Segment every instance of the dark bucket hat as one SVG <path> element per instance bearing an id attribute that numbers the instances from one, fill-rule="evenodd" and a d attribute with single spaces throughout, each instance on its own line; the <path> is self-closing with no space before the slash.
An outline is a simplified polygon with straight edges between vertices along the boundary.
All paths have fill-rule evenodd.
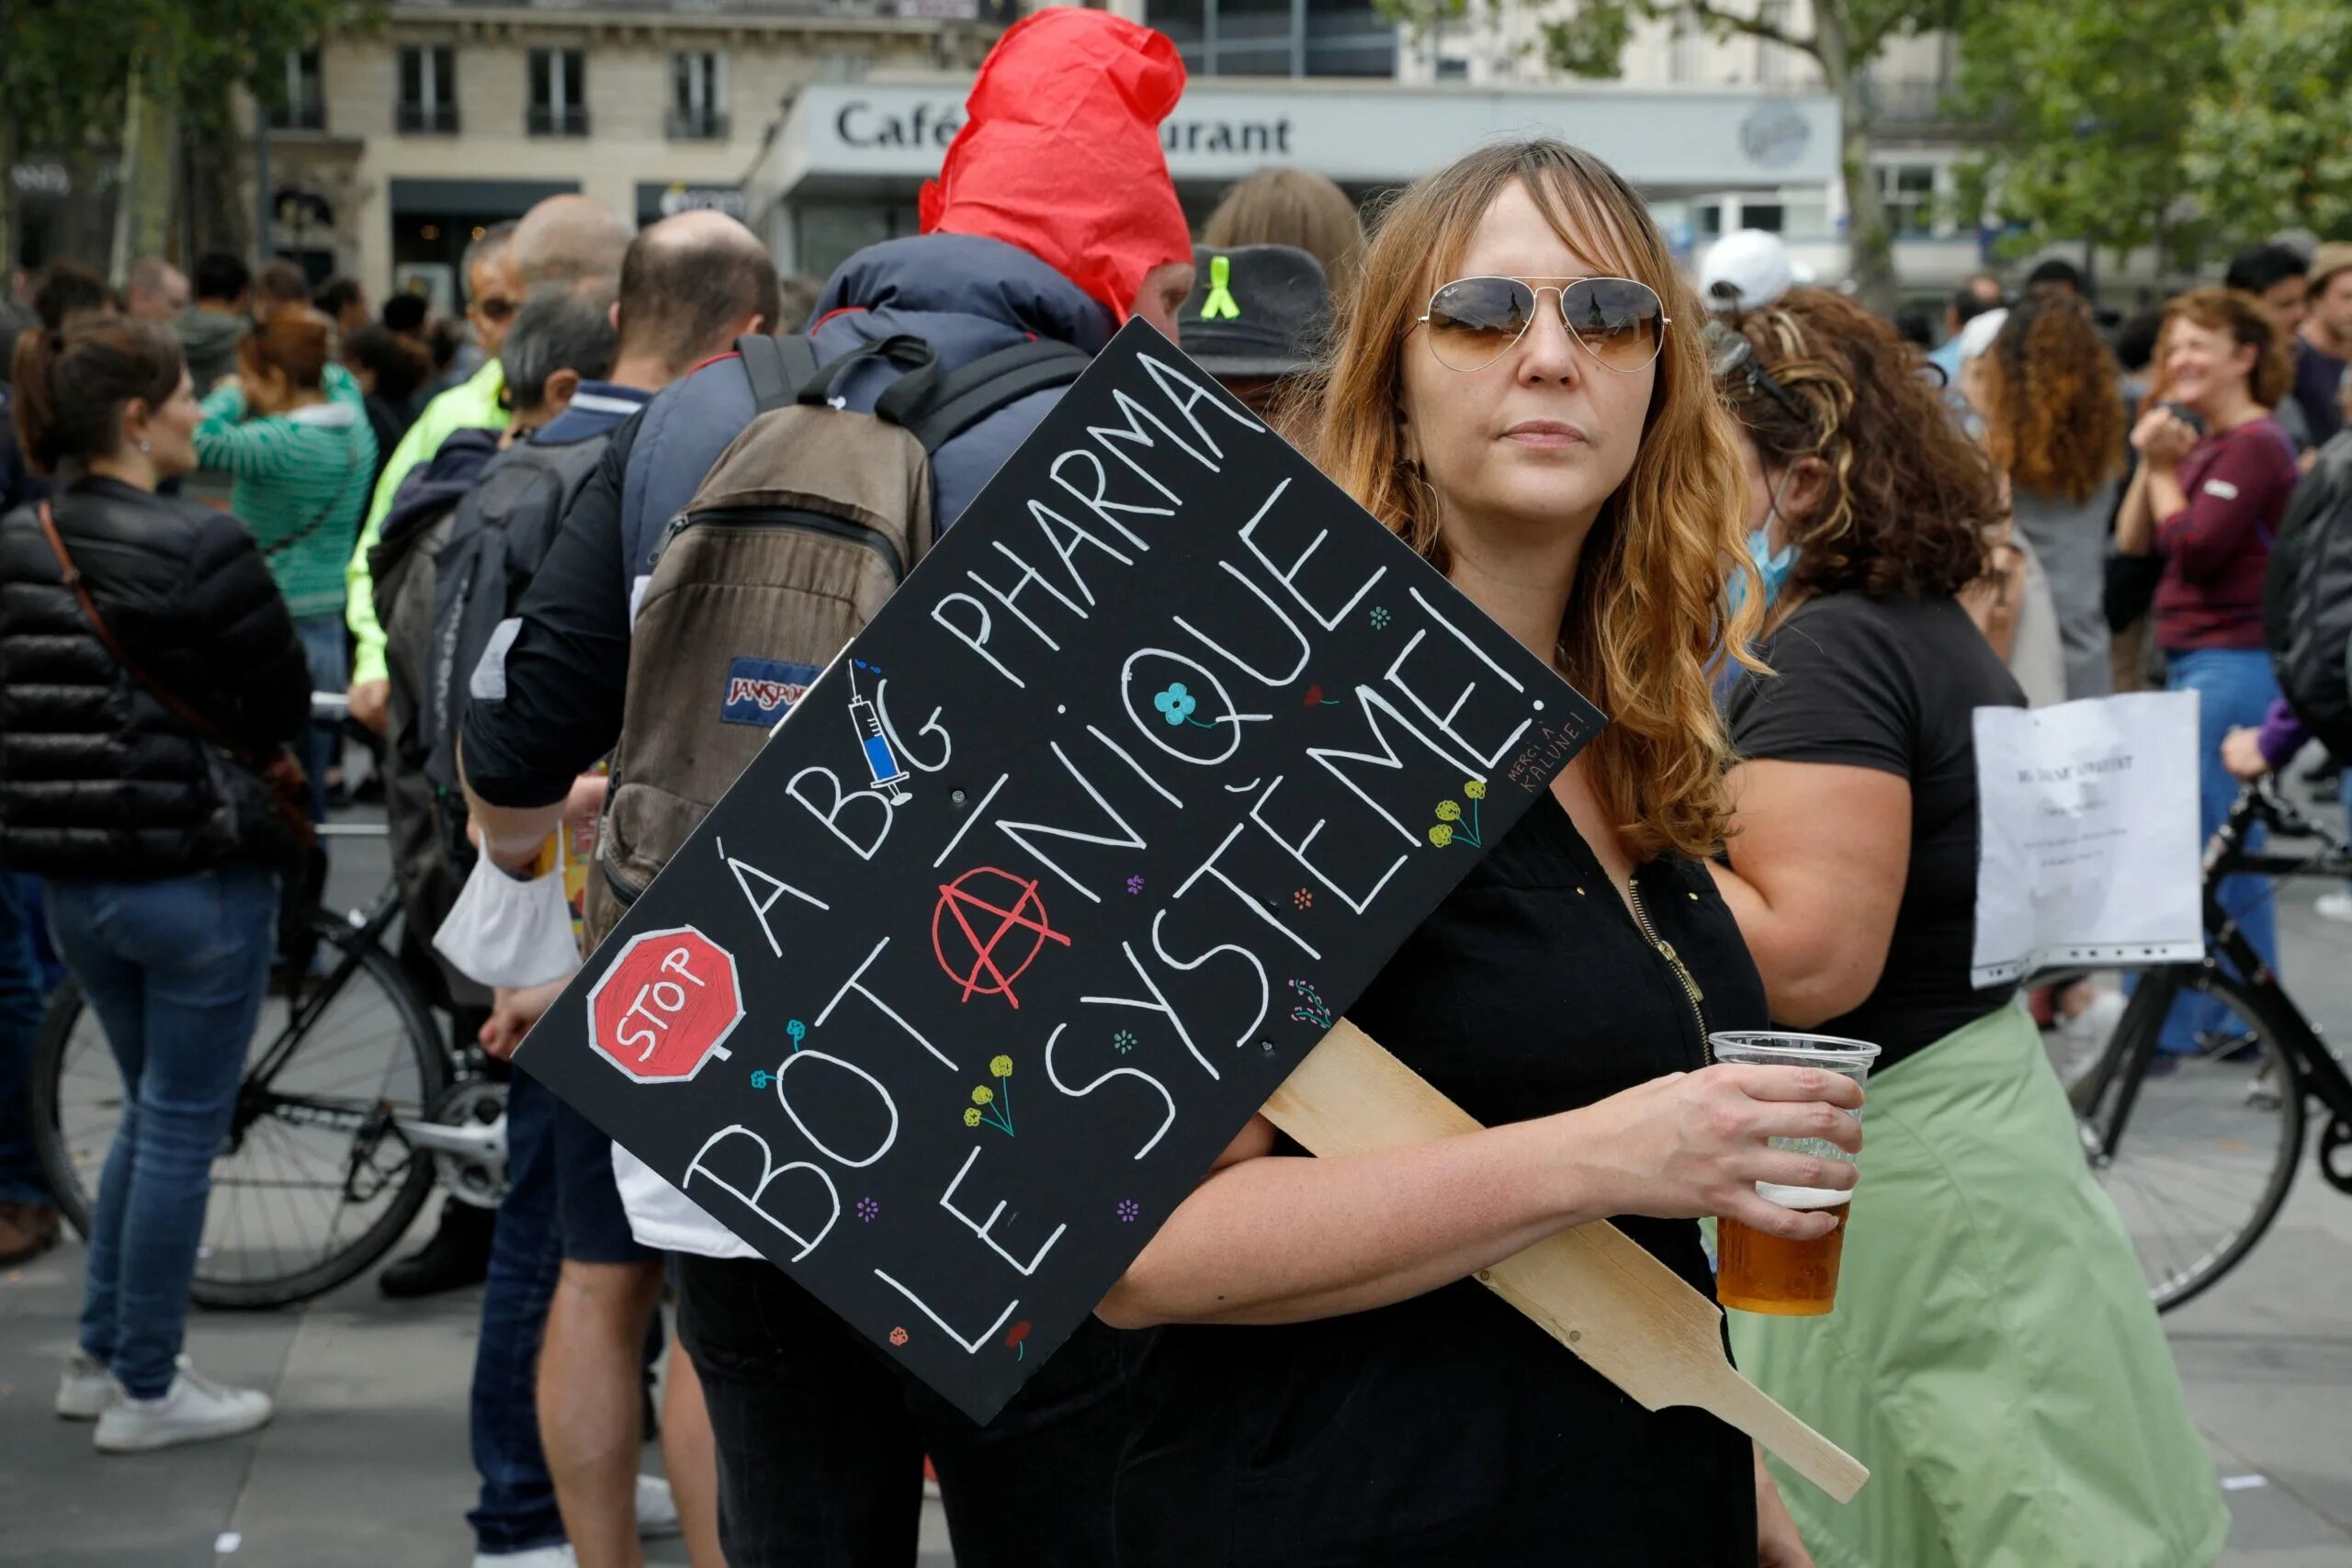
<path id="1" fill-rule="evenodd" d="M 1221 249 L 1195 246 L 1196 282 L 1179 316 L 1181 348 L 1212 376 L 1234 379 L 1287 377 L 1308 370 L 1328 330 L 1331 313 L 1330 287 L 1321 265 L 1306 251 L 1270 244 Z"/>

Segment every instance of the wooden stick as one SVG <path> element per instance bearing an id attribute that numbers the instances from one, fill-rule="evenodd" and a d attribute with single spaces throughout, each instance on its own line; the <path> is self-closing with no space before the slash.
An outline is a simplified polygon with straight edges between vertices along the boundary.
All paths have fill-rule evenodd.
<path id="1" fill-rule="evenodd" d="M 1752 1438 L 1841 1504 L 1849 1501 L 1869 1475 L 1867 1469 L 1777 1404 L 1733 1368 L 1723 1351 L 1721 1309 L 1612 1225 L 1600 1221 L 1562 1232 L 1478 1273 L 1476 1277 L 1646 1409 L 1685 1404 L 1707 1410 Z M 1341 1020 L 1267 1102 L 1264 1112 L 1277 1127 L 1317 1156 L 1336 1157 L 1476 1132 L 1480 1124 L 1350 1022 Z"/>

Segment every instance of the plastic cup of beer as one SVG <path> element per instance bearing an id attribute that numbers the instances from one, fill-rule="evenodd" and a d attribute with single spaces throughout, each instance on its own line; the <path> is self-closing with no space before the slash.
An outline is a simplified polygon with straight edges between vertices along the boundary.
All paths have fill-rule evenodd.
<path id="1" fill-rule="evenodd" d="M 1798 1210 L 1836 1209 L 1838 1222 L 1826 1235 L 1811 1240 L 1792 1240 L 1760 1233 L 1730 1216 L 1718 1218 L 1717 1300 L 1725 1306 L 1758 1314 L 1788 1316 L 1827 1314 L 1835 1304 L 1850 1191 L 1758 1182 L 1758 1195 L 1782 1207 Z M 1862 1084 L 1881 1048 L 1875 1044 L 1828 1036 L 1781 1032 L 1724 1032 L 1711 1036 L 1715 1060 L 1729 1064 L 1822 1068 Z M 1778 1148 L 1852 1164 L 1853 1156 L 1826 1139 L 1774 1137 L 1770 1142 Z"/>

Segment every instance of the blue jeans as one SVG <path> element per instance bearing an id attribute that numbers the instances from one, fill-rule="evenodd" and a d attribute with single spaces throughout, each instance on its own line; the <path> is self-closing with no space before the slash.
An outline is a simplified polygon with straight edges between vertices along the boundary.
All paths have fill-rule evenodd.
<path id="1" fill-rule="evenodd" d="M 2199 694 L 2199 743 L 2200 847 L 2224 821 L 2242 787 L 2221 761 L 2222 739 L 2233 728 L 2259 726 L 2278 692 L 2269 654 L 2260 649 L 2199 649 L 2168 653 L 2167 689 Z M 2269 878 L 2242 874 L 2226 879 L 2220 900 L 2266 964 L 2275 968 L 2278 959 L 2275 902 Z M 2176 1054 L 2195 1051 L 2199 1034 L 2232 1029 L 2232 1015 L 2218 1001 L 2205 996 L 2185 995 L 2176 1002 L 2160 1036 L 2160 1048 Z M 2250 851 L 2260 850 L 2267 835 L 2256 826 L 2244 846 Z"/>
<path id="2" fill-rule="evenodd" d="M 121 1117 L 104 1168 L 92 1219 L 80 1346 L 138 1398 L 160 1397 L 171 1385 L 182 1343 L 210 1183 L 210 1165 L 230 1126 L 240 1079 L 264 995 L 277 907 L 276 878 L 259 866 L 233 863 L 192 875 L 145 881 L 52 879 L 46 885 L 47 912 L 61 952 L 102 1024 L 125 1083 Z"/>
<path id="3" fill-rule="evenodd" d="M 468 1515 L 481 1552 L 496 1554 L 559 1544 L 567 1539 L 540 1439 L 536 1401 L 537 1367 L 547 1318 L 560 1267 L 553 1130 L 557 1102 L 549 1091 L 519 1068 L 511 1075 L 507 1100 L 508 1189 L 500 1207 L 493 1233 L 470 1395 L 472 1456 L 481 1481 L 477 1507 Z"/>
<path id="4" fill-rule="evenodd" d="M 31 1097 L 31 1066 L 47 989 L 39 973 L 30 922 L 17 877 L 0 869 L 0 1201 L 48 1205 L 54 1203 L 34 1146 Z"/>
<path id="5" fill-rule="evenodd" d="M 345 622 L 340 614 L 298 619 L 294 624 L 308 661 L 313 693 L 344 693 L 348 687 L 348 657 Z M 330 723 L 314 723 L 305 727 L 297 752 L 311 784 L 313 820 L 324 821 L 327 806 L 327 773 L 339 758 L 341 741 L 339 726 Z"/>

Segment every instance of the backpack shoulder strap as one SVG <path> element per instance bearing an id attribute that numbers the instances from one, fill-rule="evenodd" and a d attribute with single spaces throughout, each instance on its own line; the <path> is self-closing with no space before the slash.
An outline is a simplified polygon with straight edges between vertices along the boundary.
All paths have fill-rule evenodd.
<path id="1" fill-rule="evenodd" d="M 920 409 L 909 412 L 900 420 L 926 450 L 933 453 L 993 413 L 1038 391 L 1071 385 L 1091 364 L 1091 356 L 1071 344 L 1042 339 L 1017 344 L 987 355 L 944 377 Z"/>
<path id="2" fill-rule="evenodd" d="M 747 334 L 737 339 L 736 345 L 751 384 L 758 414 L 794 404 L 800 390 L 817 377 L 820 367 L 813 344 L 805 335 L 774 336 L 763 334 Z"/>

